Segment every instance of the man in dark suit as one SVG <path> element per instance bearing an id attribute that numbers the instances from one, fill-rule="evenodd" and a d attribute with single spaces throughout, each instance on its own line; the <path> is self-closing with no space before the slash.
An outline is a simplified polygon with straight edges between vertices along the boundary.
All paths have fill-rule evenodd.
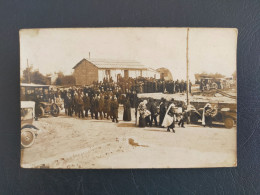
<path id="1" fill-rule="evenodd" d="M 111 114 L 112 118 L 112 122 L 115 122 L 115 120 L 118 124 L 118 111 L 119 105 L 116 97 L 115 95 L 111 102 L 110 107 Z"/>
<path id="2" fill-rule="evenodd" d="M 156 103 L 152 97 L 149 101 L 150 102 L 149 111 L 151 112 L 151 116 L 150 125 L 149 123 L 150 127 L 151 127 L 153 123 L 153 121 L 155 122 L 155 126 L 159 125 L 157 123 L 157 108 Z"/>

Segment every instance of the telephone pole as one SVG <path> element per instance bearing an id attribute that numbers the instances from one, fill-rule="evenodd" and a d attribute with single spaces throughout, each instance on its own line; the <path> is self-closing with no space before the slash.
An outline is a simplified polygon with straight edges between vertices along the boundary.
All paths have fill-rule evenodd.
<path id="1" fill-rule="evenodd" d="M 32 83 L 30 81 L 30 70 L 28 61 L 28 57 L 27 60 L 27 64 L 28 78 L 28 83 Z"/>
<path id="2" fill-rule="evenodd" d="M 187 70 L 186 75 L 186 86 L 187 86 L 186 88 L 187 100 L 187 104 L 188 106 L 190 102 L 189 101 L 189 52 L 188 54 L 189 50 L 189 28 L 187 28 L 187 39 L 186 54 L 186 70 L 187 68 L 186 72 Z"/>

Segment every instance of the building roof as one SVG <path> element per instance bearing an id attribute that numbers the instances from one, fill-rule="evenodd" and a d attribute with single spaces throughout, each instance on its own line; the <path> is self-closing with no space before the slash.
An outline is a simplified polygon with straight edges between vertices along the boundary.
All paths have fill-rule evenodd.
<path id="1" fill-rule="evenodd" d="M 82 60 L 72 68 L 74 69 L 84 60 L 86 60 L 90 62 L 96 66 L 101 69 L 136 69 L 147 70 L 148 68 L 142 64 L 136 61 L 130 60 L 119 60 L 101 59 L 85 59 L 85 58 Z"/>
<path id="2" fill-rule="evenodd" d="M 158 71 L 160 73 L 164 73 L 164 76 L 165 80 L 173 80 L 173 78 L 170 70 L 166 68 L 162 67 L 163 68 L 159 68 L 155 70 Z"/>

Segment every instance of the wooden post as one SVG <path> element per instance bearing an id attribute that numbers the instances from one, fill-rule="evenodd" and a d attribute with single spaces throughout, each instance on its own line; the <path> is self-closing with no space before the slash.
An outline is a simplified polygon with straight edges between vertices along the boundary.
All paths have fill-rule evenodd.
<path id="1" fill-rule="evenodd" d="M 186 65 L 187 70 L 185 71 L 187 71 L 186 74 L 186 86 L 187 86 L 186 88 L 187 100 L 187 104 L 188 106 L 190 102 L 189 101 L 189 58 L 188 54 L 189 56 L 188 50 L 189 52 L 189 28 L 187 28 L 187 39 L 186 54 L 186 63 L 187 67 Z"/>
<path id="2" fill-rule="evenodd" d="M 27 64 L 28 78 L 28 83 L 31 83 L 30 79 L 31 81 L 30 76 L 30 69 L 28 61 L 28 57 L 27 59 Z"/>

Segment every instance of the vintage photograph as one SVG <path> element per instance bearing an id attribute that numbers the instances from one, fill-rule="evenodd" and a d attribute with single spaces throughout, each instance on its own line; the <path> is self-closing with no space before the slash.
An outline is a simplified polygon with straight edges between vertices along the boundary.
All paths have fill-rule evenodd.
<path id="1" fill-rule="evenodd" d="M 19 33 L 20 37 L 20 91 L 21 133 L 21 168 L 82 169 L 118 169 L 141 168 L 196 168 L 219 167 L 237 167 L 237 83 L 236 68 L 238 31 L 234 28 L 190 28 L 81 28 L 21 29 Z"/>

